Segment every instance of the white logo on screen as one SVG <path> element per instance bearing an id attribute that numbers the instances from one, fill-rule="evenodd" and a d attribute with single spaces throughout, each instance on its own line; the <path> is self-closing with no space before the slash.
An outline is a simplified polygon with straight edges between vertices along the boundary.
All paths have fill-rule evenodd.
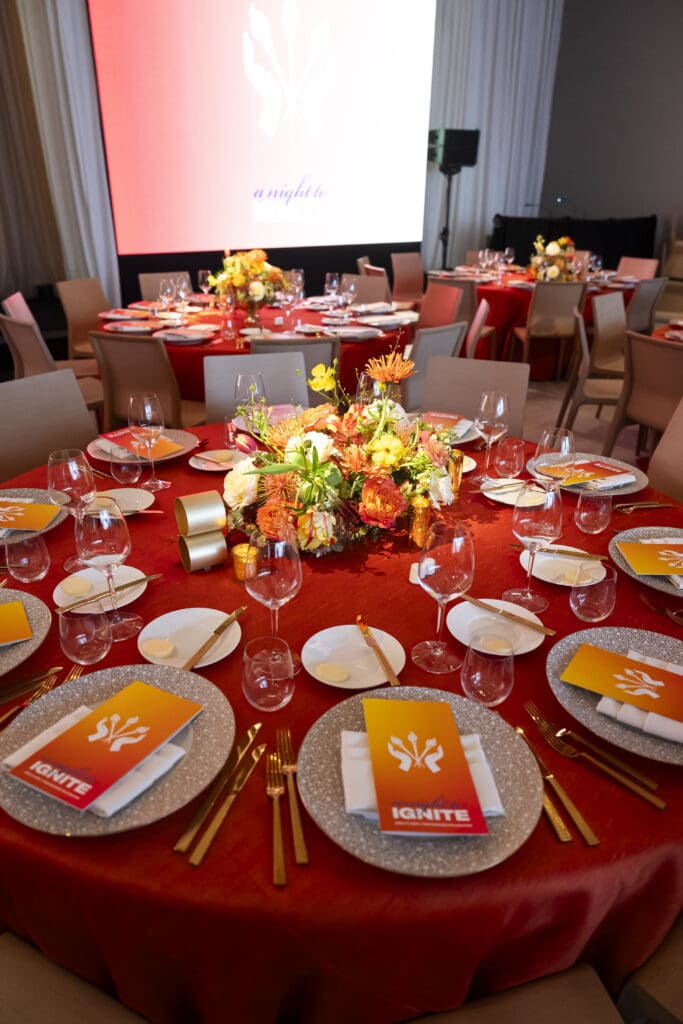
<path id="1" fill-rule="evenodd" d="M 324 17 L 314 25 L 304 24 L 297 0 L 282 0 L 278 26 L 253 3 L 249 9 L 249 30 L 243 33 L 243 59 L 246 78 L 263 101 L 257 125 L 268 136 L 274 136 L 280 125 L 285 124 L 290 131 L 295 127 L 312 136 L 319 135 L 324 126 L 323 109 L 336 81 L 336 62 L 330 51 L 330 22 Z"/>

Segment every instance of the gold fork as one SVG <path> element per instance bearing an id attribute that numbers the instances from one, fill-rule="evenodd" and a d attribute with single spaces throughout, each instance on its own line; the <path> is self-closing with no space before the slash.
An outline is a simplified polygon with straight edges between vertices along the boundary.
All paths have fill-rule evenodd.
<path id="1" fill-rule="evenodd" d="M 309 858 L 303 832 L 294 778 L 297 770 L 297 762 L 294 755 L 290 729 L 286 728 L 277 730 L 277 745 L 282 767 L 282 772 L 287 780 L 288 797 L 291 823 L 295 854 L 295 860 L 298 865 L 304 865 L 309 863 Z"/>
<path id="2" fill-rule="evenodd" d="M 80 677 L 84 670 L 82 665 L 73 665 L 69 671 L 64 678 L 63 683 L 66 683 Z"/>
<path id="3" fill-rule="evenodd" d="M 558 738 L 546 721 L 529 708 L 529 704 L 524 704 L 525 708 L 536 724 L 539 730 L 550 746 L 559 754 L 570 759 L 583 759 L 606 774 L 659 809 L 666 809 L 666 803 L 658 797 L 634 781 L 630 777 L 615 769 L 605 762 L 591 754 L 581 751 L 563 739 Z"/>
<path id="4" fill-rule="evenodd" d="M 13 715 L 18 713 L 39 699 L 54 687 L 57 679 L 57 674 L 53 674 L 44 680 L 40 685 L 28 698 L 4 713 L 0 718 L 0 725 L 5 722 Z"/>
<path id="5" fill-rule="evenodd" d="M 280 807 L 280 797 L 284 794 L 285 790 L 279 753 L 268 753 L 266 765 L 266 792 L 268 797 L 272 799 L 273 815 L 273 885 L 282 886 L 286 885 L 286 880 Z"/>

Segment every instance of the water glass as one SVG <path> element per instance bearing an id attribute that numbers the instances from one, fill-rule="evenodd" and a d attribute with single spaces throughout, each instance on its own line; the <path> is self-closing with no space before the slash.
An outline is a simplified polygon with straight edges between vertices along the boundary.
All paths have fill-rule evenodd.
<path id="1" fill-rule="evenodd" d="M 276 711 L 287 705 L 293 696 L 295 685 L 291 653 L 286 641 L 272 635 L 251 640 L 245 646 L 243 660 L 242 690 L 248 702 L 260 711 Z"/>
<path id="2" fill-rule="evenodd" d="M 118 458 L 113 454 L 110 459 L 110 475 L 118 482 L 128 486 L 135 484 L 139 481 L 142 473 L 142 461 L 136 458 L 132 455 L 126 458 Z"/>
<path id="3" fill-rule="evenodd" d="M 484 635 L 479 632 L 471 633 L 470 643 L 461 668 L 461 683 L 463 691 L 467 697 L 487 707 L 495 707 L 504 701 L 512 690 L 514 679 L 514 650 L 512 642 L 501 635 L 496 638 L 495 651 L 490 651 L 491 641 L 488 633 Z"/>
<path id="4" fill-rule="evenodd" d="M 516 438 L 505 437 L 497 443 L 494 464 L 496 471 L 500 477 L 517 478 L 525 466 L 525 448 L 524 441 Z"/>
<path id="5" fill-rule="evenodd" d="M 607 618 L 613 612 L 616 602 L 616 569 L 611 566 L 604 566 L 605 572 L 604 578 L 595 583 L 572 587 L 569 596 L 569 604 L 574 614 L 583 621 L 590 622 L 598 622 Z"/>
<path id="6" fill-rule="evenodd" d="M 58 617 L 61 649 L 71 661 L 84 665 L 88 665 L 101 661 L 110 651 L 112 644 L 111 624 L 106 613 L 95 613 L 91 612 L 81 613 L 75 611 L 61 613 Z"/>
<path id="7" fill-rule="evenodd" d="M 38 535 L 24 540 L 6 545 L 6 561 L 9 574 L 15 579 L 24 583 L 31 583 L 42 579 L 46 576 L 51 564 L 49 552 L 43 536 Z"/>
<path id="8" fill-rule="evenodd" d="M 598 491 L 585 490 L 580 493 L 574 513 L 574 521 L 579 530 L 587 534 L 597 534 L 605 530 L 611 521 L 612 507 L 612 496 Z"/>

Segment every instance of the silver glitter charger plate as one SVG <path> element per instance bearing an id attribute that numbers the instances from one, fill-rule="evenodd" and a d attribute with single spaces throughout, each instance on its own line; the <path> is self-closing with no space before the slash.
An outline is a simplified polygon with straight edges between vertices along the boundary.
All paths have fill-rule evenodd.
<path id="1" fill-rule="evenodd" d="M 683 641 L 664 635 L 627 627 L 603 627 L 579 631 L 558 641 L 549 652 L 546 663 L 546 673 L 551 688 L 560 703 L 574 718 L 596 735 L 627 751 L 666 763 L 683 764 L 683 745 L 648 735 L 620 723 L 596 710 L 601 695 L 561 681 L 560 677 L 581 644 L 587 643 L 615 653 L 626 653 L 630 650 L 675 664 L 683 665 Z"/>
<path id="2" fill-rule="evenodd" d="M 357 694 L 343 701 L 324 714 L 309 730 L 300 748 L 297 776 L 301 798 L 310 815 L 325 834 L 340 847 L 364 862 L 396 873 L 420 877 L 458 877 L 482 871 L 504 861 L 523 844 L 535 828 L 542 809 L 543 783 L 535 760 L 527 746 L 504 720 L 487 709 L 451 692 L 417 687 L 395 687 L 390 690 L 373 692 L 376 699 L 444 701 L 451 705 L 461 734 L 478 733 L 494 776 L 506 815 L 487 819 L 489 835 L 474 837 L 405 837 L 382 834 L 377 823 L 345 812 L 341 770 L 341 730 L 364 730 L 363 694 Z"/>
<path id="3" fill-rule="evenodd" d="M 27 593 L 3 588 L 0 592 L 0 605 L 19 600 L 23 603 L 33 635 L 30 639 L 0 647 L 0 677 L 29 658 L 42 644 L 49 630 L 52 617 L 50 610 L 43 602 L 34 596 Z M 2 697 L 0 679 L 0 699 Z"/>
<path id="4" fill-rule="evenodd" d="M 38 831 L 69 836 L 100 836 L 126 831 L 150 824 L 174 812 L 189 802 L 211 782 L 225 762 L 233 745 L 235 730 L 234 714 L 228 701 L 214 685 L 202 677 L 180 669 L 146 664 L 104 669 L 72 681 L 50 692 L 25 710 L 0 736 L 0 760 L 59 719 L 83 704 L 93 707 L 112 696 L 130 682 L 140 680 L 167 691 L 201 703 L 205 710 L 172 741 L 186 748 L 186 754 L 169 772 L 147 790 L 110 818 L 100 818 L 87 812 L 80 812 L 34 790 L 6 773 L 0 773 L 0 806 L 13 818 Z"/>
<path id="5" fill-rule="evenodd" d="M 616 534 L 611 540 L 608 548 L 610 555 L 617 566 L 630 576 L 646 586 L 677 597 L 683 597 L 683 591 L 674 586 L 667 576 L 639 575 L 633 570 L 616 546 L 618 542 L 636 542 L 664 537 L 680 537 L 683 542 L 683 530 L 670 527 L 642 527 L 628 530 Z"/>
<path id="6" fill-rule="evenodd" d="M 648 477 L 638 467 L 612 458 L 600 457 L 600 461 L 608 463 L 616 469 L 633 474 L 636 478 L 633 482 L 621 486 L 610 488 L 600 488 L 599 494 L 618 496 L 637 493 L 648 486 Z M 587 485 L 578 485 L 567 487 L 561 485 L 561 489 L 567 493 L 580 494 L 582 490 L 588 489 Z M 595 453 L 576 452 L 576 460 L 583 460 L 592 461 L 596 459 Z M 527 464 L 527 469 L 532 475 L 535 461 L 532 457 Z"/>
<path id="7" fill-rule="evenodd" d="M 184 456 L 196 448 L 199 443 L 198 437 L 189 432 L 175 429 L 165 428 L 162 435 L 177 444 L 182 445 L 182 449 L 154 459 L 155 464 Z M 99 447 L 97 439 L 93 439 L 87 447 L 87 452 L 92 457 L 110 463 L 110 455 Z M 145 465 L 149 463 L 148 455 L 142 455 L 141 460 Z"/>
<path id="8" fill-rule="evenodd" d="M 62 522 L 69 514 L 63 507 L 43 530 L 34 531 L 20 530 L 12 531 L 7 535 L 0 539 L 0 543 L 10 544 L 20 542 L 50 531 Z M 51 500 L 50 491 L 43 489 L 29 488 L 0 489 L 0 498 L 7 500 L 13 498 L 30 498 L 34 503 L 54 504 Z"/>

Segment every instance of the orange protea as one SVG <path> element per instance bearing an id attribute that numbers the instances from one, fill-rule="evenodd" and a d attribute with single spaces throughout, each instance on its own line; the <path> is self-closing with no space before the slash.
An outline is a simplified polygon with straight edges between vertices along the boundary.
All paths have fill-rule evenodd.
<path id="1" fill-rule="evenodd" d="M 448 447 L 441 442 L 436 435 L 429 431 L 421 431 L 420 438 L 420 444 L 434 466 L 439 467 L 447 466 L 450 455 Z"/>
<path id="2" fill-rule="evenodd" d="M 367 479 L 363 487 L 360 504 L 358 510 L 360 517 L 366 524 L 386 529 L 394 525 L 397 518 L 406 509 L 406 501 L 398 487 L 390 477 L 382 477 L 378 479 Z"/>
<path id="3" fill-rule="evenodd" d="M 345 476 L 354 473 L 359 473 L 364 475 L 368 475 L 376 472 L 376 468 L 373 464 L 366 449 L 357 444 L 350 444 L 343 448 L 340 462 L 340 466 Z"/>
<path id="4" fill-rule="evenodd" d="M 415 363 L 409 359 L 404 360 L 401 353 L 395 351 L 377 358 L 371 358 L 368 362 L 366 368 L 367 373 L 375 380 L 382 383 L 398 383 L 412 375 L 415 369 Z"/>
<path id="5" fill-rule="evenodd" d="M 282 529 L 283 525 L 293 525 L 293 518 L 285 509 L 279 497 L 271 495 L 256 512 L 256 523 L 261 533 L 268 538 L 277 538 Z"/>
<path id="6" fill-rule="evenodd" d="M 304 431 L 317 430 L 327 430 L 334 433 L 338 428 L 339 420 L 336 411 L 335 406 L 330 403 L 323 403 L 323 404 L 307 409 L 302 410 L 298 417 L 299 423 Z"/>
<path id="7" fill-rule="evenodd" d="M 303 432 L 300 419 L 295 416 L 290 416 L 273 425 L 269 426 L 265 440 L 269 447 L 278 450 L 284 450 L 288 442 L 294 437 L 300 436 Z"/>
<path id="8" fill-rule="evenodd" d="M 292 503 L 296 494 L 298 485 L 298 475 L 294 472 L 271 475 L 266 474 L 261 477 L 263 488 L 268 500 L 275 497 L 281 502 Z"/>

